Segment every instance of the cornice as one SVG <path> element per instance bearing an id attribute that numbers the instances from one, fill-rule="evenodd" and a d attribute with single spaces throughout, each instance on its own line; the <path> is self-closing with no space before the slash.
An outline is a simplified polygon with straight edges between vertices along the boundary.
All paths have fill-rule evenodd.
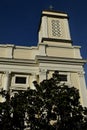
<path id="1" fill-rule="evenodd" d="M 69 19 L 69 17 L 67 16 L 60 16 L 49 14 L 42 14 L 42 16 L 46 16 L 54 18 L 59 18 L 64 19 L 65 18 Z"/>
<path id="2" fill-rule="evenodd" d="M 87 64 L 87 60 L 75 58 L 71 58 L 59 57 L 45 56 L 36 55 L 36 58 L 32 60 L 33 59 L 26 60 L 28 59 L 16 59 L 4 58 L 0 58 L 0 64 L 5 65 L 12 65 L 27 66 L 33 66 L 31 67 L 36 66 L 37 66 L 38 63 L 44 63 L 49 64 L 47 63 L 56 64 L 62 64 L 73 65 L 77 65 L 81 66 L 79 65 L 83 66 L 86 62 Z"/>
<path id="3" fill-rule="evenodd" d="M 68 15 L 67 14 L 67 13 L 59 11 L 51 10 L 43 10 L 42 12 L 42 16 L 46 16 L 56 18 L 68 18 L 69 19 Z"/>
<path id="4" fill-rule="evenodd" d="M 49 38 L 45 38 L 43 37 L 41 42 L 47 41 L 51 42 L 49 41 L 54 42 L 60 42 L 67 43 L 71 43 L 72 45 L 73 41 L 72 40 L 62 39 Z"/>
<path id="5" fill-rule="evenodd" d="M 30 65 L 31 66 L 36 66 L 36 64 L 35 60 L 29 59 L 30 60 L 22 59 L 16 59 L 4 58 L 0 58 L 0 64 L 7 65 L 15 65 L 26 66 Z"/>
<path id="6" fill-rule="evenodd" d="M 75 58 L 68 58 L 58 57 L 44 56 L 38 56 L 40 55 L 36 56 L 36 60 L 40 63 L 48 63 L 57 64 L 61 64 L 74 65 L 80 65 L 78 66 L 82 65 L 83 66 L 86 62 L 87 64 L 87 60 Z"/>
<path id="7" fill-rule="evenodd" d="M 56 13 L 67 14 L 67 13 L 62 11 L 52 10 L 48 9 L 50 10 L 43 10 L 43 12 L 51 12 Z"/>

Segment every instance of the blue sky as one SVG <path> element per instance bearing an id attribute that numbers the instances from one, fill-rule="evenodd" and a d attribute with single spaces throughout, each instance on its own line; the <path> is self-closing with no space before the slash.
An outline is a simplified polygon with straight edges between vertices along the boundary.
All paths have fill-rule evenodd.
<path id="1" fill-rule="evenodd" d="M 31 0 L 0 0 L 0 43 L 6 43 L 18 45 L 31 46 L 37 45 L 38 41 L 38 34 L 37 32 L 39 24 L 41 13 L 42 10 L 49 9 L 49 6 L 52 5 L 56 11 L 63 11 L 67 13 L 68 13 L 70 20 L 69 18 L 69 23 L 71 35 L 73 41 L 73 45 L 77 45 L 82 46 L 81 49 L 81 53 L 84 59 L 87 59 L 87 1 L 85 0 Z M 87 74 L 87 64 L 85 67 L 85 68 Z"/>

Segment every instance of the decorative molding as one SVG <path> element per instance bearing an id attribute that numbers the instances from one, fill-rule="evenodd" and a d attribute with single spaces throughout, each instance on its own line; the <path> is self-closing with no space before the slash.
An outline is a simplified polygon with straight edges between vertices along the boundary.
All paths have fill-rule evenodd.
<path id="1" fill-rule="evenodd" d="M 65 19 L 63 18 L 69 19 L 68 15 L 64 12 L 55 11 L 51 10 L 45 10 L 43 11 L 41 16 L 46 16 L 56 18 L 60 18 Z M 61 15 L 57 14 L 59 13 L 63 14 Z"/>
<path id="2" fill-rule="evenodd" d="M 43 12 L 47 12 L 58 13 L 56 14 L 60 13 L 66 15 L 67 15 L 66 12 L 53 10 L 43 10 Z"/>
<path id="3" fill-rule="evenodd" d="M 35 60 L 28 59 L 30 60 L 22 59 L 16 59 L 4 58 L 0 58 L 0 64 L 13 65 L 20 65 L 21 66 L 26 65 L 24 66 L 31 65 L 31 66 L 34 65 L 34 67 L 36 63 Z"/>
<path id="4" fill-rule="evenodd" d="M 41 56 L 37 55 L 36 58 L 38 62 L 39 60 L 39 63 L 50 63 L 55 64 L 53 63 L 57 64 L 61 64 L 62 62 L 62 64 L 75 65 L 80 65 L 78 66 L 83 65 L 86 63 L 87 63 L 87 61 L 82 59 L 73 58 L 69 58 L 55 57 L 45 56 Z"/>
<path id="5" fill-rule="evenodd" d="M 3 71 L 4 75 L 6 75 L 7 76 L 11 74 L 11 71 L 4 71 L 4 73 Z"/>
<path id="6" fill-rule="evenodd" d="M 45 38 L 43 37 L 41 42 L 46 41 L 47 41 L 51 42 L 49 41 L 54 42 L 60 42 L 67 43 L 71 43 L 72 44 L 73 43 L 72 40 L 63 39 L 53 38 Z"/>
<path id="7" fill-rule="evenodd" d="M 79 77 L 83 77 L 85 73 L 84 71 L 80 71 L 82 72 L 78 72 Z"/>
<path id="8" fill-rule="evenodd" d="M 40 68 L 39 71 L 40 73 L 46 75 L 47 71 L 46 69 Z"/>

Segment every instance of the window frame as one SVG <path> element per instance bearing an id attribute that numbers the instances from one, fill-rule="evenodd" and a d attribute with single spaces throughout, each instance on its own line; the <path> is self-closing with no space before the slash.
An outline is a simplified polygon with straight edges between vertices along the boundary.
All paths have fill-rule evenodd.
<path id="1" fill-rule="evenodd" d="M 64 83 L 68 85 L 69 84 L 71 84 L 71 76 L 70 72 L 66 71 L 61 71 L 57 70 L 60 76 L 61 75 L 67 75 L 67 81 L 61 81 L 59 82 Z M 49 79 L 53 76 L 51 75 L 56 71 L 54 70 L 49 70 L 47 75 L 47 79 Z"/>
<path id="2" fill-rule="evenodd" d="M 70 73 L 69 72 L 65 72 L 59 71 L 59 75 L 67 75 L 67 81 L 59 81 L 62 83 L 71 84 L 70 77 Z"/>
<path id="3" fill-rule="evenodd" d="M 12 88 L 15 87 L 22 88 L 26 87 L 25 88 L 29 87 L 29 75 L 25 74 L 13 74 L 11 84 Z M 22 78 L 20 77 L 24 78 L 22 77 L 26 78 L 26 83 L 16 83 L 16 77 L 19 77 Z M 17 88 L 15 88 L 15 89 L 16 89 Z"/>

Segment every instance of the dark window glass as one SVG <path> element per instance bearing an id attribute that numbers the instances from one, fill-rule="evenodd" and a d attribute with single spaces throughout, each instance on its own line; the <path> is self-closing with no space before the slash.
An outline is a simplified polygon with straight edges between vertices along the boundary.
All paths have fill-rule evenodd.
<path id="1" fill-rule="evenodd" d="M 67 75 L 59 74 L 59 80 L 62 81 L 67 81 Z"/>
<path id="2" fill-rule="evenodd" d="M 26 77 L 21 77 L 17 76 L 15 79 L 15 83 L 20 84 L 26 84 Z"/>

